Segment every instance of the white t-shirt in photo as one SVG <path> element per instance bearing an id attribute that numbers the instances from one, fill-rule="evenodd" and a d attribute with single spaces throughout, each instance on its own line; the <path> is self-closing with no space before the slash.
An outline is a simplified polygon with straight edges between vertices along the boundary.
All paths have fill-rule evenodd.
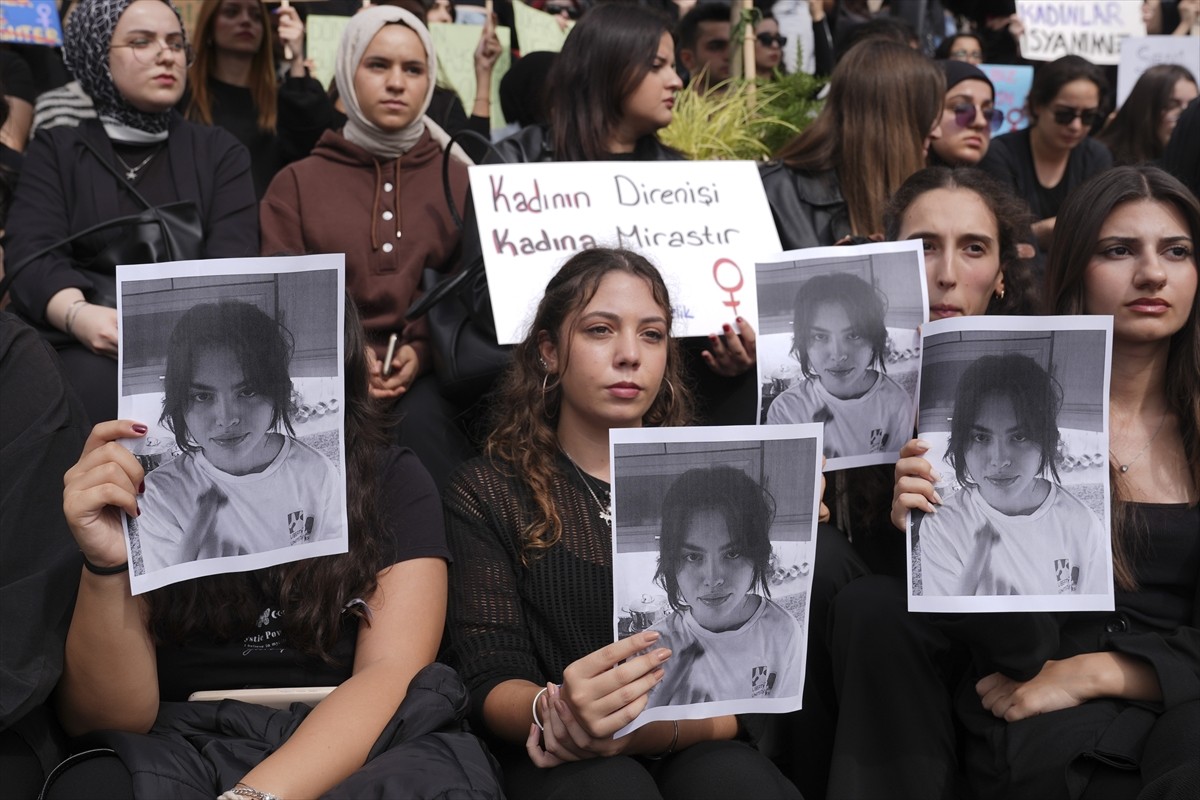
<path id="1" fill-rule="evenodd" d="M 914 421 L 912 399 L 902 387 L 885 374 L 877 373 L 877 380 L 861 397 L 850 399 L 841 399 L 831 394 L 818 379 L 799 380 L 774 399 L 767 411 L 767 424 L 824 422 L 824 454 L 829 458 L 863 455 L 872 453 L 897 451 L 913 435 Z"/>

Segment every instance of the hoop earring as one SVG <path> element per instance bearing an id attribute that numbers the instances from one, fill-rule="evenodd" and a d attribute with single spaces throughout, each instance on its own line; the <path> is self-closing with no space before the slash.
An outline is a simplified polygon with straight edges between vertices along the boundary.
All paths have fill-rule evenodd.
<path id="1" fill-rule="evenodd" d="M 996 296 L 999 300 L 1003 300 L 1005 297 L 1005 290 L 1002 286 L 996 293 Z"/>
<path id="2" fill-rule="evenodd" d="M 552 414 L 547 404 L 546 399 L 549 394 L 558 388 L 558 383 L 551 385 L 547 384 L 551 373 L 548 372 L 544 374 L 541 390 L 541 399 L 543 414 L 546 419 L 554 419 L 558 413 L 556 407 Z"/>

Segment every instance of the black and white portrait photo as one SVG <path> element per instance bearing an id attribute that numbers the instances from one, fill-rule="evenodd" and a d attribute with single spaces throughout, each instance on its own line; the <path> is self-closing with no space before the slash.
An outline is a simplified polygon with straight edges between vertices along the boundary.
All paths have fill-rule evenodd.
<path id="1" fill-rule="evenodd" d="M 147 473 L 138 516 L 125 520 L 134 594 L 197 576 L 256 569 L 309 557 L 345 552 L 348 544 L 344 479 L 343 366 L 344 273 L 341 255 L 213 261 L 122 267 L 118 274 L 120 333 L 120 415 L 147 424 L 150 433 L 130 446 Z"/>
<path id="2" fill-rule="evenodd" d="M 1003 323 L 984 318 L 938 321 L 925 327 L 918 436 L 932 445 L 927 457 L 942 479 L 935 487 L 943 502 L 932 515 L 915 510 L 910 516 L 911 610 L 929 611 L 1109 610 L 1113 605 L 1109 510 L 1107 408 L 1111 327 L 1108 318 L 1086 317 L 1007 318 Z"/>
<path id="3" fill-rule="evenodd" d="M 758 343 L 760 422 L 770 424 L 817 422 L 824 425 L 824 450 L 831 470 L 897 461 L 900 447 L 912 436 L 914 401 L 920 355 L 919 327 L 927 318 L 926 283 L 920 242 L 903 242 L 808 249 L 789 252 L 756 267 L 760 325 Z"/>
<path id="4" fill-rule="evenodd" d="M 614 585 L 616 637 L 621 638 L 649 629 L 660 633 L 658 645 L 672 650 L 661 681 L 650 692 L 647 710 L 626 731 L 658 719 L 684 719 L 745 712 L 782 712 L 799 708 L 804 677 L 807 604 L 812 577 L 819 478 L 819 426 L 809 424 L 772 429 L 750 426 L 711 428 L 613 430 L 611 434 L 614 481 Z"/>

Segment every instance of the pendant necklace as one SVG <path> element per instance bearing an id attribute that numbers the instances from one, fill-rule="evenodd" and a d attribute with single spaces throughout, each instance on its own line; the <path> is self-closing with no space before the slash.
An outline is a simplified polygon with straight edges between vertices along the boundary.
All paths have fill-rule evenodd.
<path id="1" fill-rule="evenodd" d="M 114 152 L 115 156 L 125 170 L 125 177 L 127 181 L 132 182 L 136 180 L 140 171 L 159 153 L 161 147 L 154 149 L 148 156 L 135 166 L 130 166 L 118 153 Z"/>
<path id="2" fill-rule="evenodd" d="M 611 527 L 612 522 L 611 499 L 611 491 L 608 495 L 608 503 L 602 503 L 596 492 L 592 487 L 587 477 L 567 452 L 560 447 L 560 449 L 572 465 L 588 492 L 594 500 L 599 508 L 599 518 Z"/>
<path id="3" fill-rule="evenodd" d="M 1165 422 L 1166 411 L 1165 411 L 1155 432 L 1146 443 L 1128 463 L 1123 463 L 1117 458 L 1119 472 L 1123 474 L 1127 473 L 1130 469 L 1146 451 L 1150 445 L 1157 437 Z M 1110 447 L 1110 453 L 1115 456 Z"/>

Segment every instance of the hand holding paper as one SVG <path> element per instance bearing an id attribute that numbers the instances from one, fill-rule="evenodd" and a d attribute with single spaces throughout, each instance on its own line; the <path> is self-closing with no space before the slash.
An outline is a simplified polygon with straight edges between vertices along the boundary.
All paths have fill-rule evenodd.
<path id="1" fill-rule="evenodd" d="M 116 443 L 119 438 L 142 438 L 147 432 L 146 426 L 127 420 L 100 423 L 94 427 L 86 442 L 80 459 L 64 476 L 64 513 L 69 526 L 85 558 L 97 567 L 110 567 L 125 563 L 127 556 L 121 520 L 121 511 L 135 517 L 139 514 L 137 499 L 144 476 L 142 467 L 130 451 Z"/>

